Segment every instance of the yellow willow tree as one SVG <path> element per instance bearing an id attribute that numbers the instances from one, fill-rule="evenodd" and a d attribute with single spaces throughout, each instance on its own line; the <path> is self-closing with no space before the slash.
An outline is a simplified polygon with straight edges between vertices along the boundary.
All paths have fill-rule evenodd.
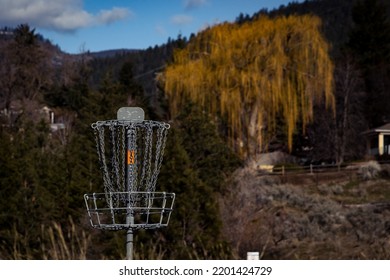
<path id="1" fill-rule="evenodd" d="M 169 101 L 172 114 L 175 115 L 184 104 L 189 101 L 199 105 L 211 114 L 220 116 L 226 119 L 233 142 L 245 147 L 247 156 L 263 151 L 275 132 L 277 119 L 282 120 L 289 148 L 291 151 L 293 134 L 300 122 L 303 128 L 313 119 L 313 105 L 317 102 L 324 102 L 329 106 L 334 107 L 333 85 L 333 65 L 328 53 L 329 47 L 320 32 L 321 22 L 317 16 L 291 16 L 272 19 L 262 16 L 255 20 L 241 25 L 229 23 L 224 23 L 205 30 L 192 39 L 184 49 L 176 50 L 173 63 L 169 65 L 159 79 L 164 85 L 164 89 Z"/>

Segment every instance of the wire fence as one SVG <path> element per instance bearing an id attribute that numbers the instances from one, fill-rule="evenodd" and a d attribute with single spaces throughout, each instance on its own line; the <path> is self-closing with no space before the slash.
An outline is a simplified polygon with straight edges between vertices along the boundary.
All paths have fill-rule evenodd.
<path id="1" fill-rule="evenodd" d="M 286 175 L 287 173 L 292 174 L 290 173 L 299 174 L 311 174 L 318 173 L 335 172 L 339 172 L 346 169 L 346 166 L 331 164 L 325 164 L 317 165 L 309 164 L 311 165 L 303 166 L 298 166 L 280 165 L 274 166 L 271 173 L 275 175 Z M 357 170 L 359 167 L 359 165 L 348 165 L 348 170 Z"/>
<path id="2" fill-rule="evenodd" d="M 326 164 L 316 165 L 312 164 L 303 166 L 291 165 L 267 165 L 259 166 L 258 170 L 260 176 L 276 176 L 284 183 L 300 184 L 305 183 L 312 183 L 317 184 L 324 182 L 343 182 L 348 181 L 350 182 L 362 179 L 361 168 L 368 162 L 358 162 L 360 163 L 338 164 Z M 382 161 L 378 162 L 381 166 L 390 165 L 390 161 Z"/>

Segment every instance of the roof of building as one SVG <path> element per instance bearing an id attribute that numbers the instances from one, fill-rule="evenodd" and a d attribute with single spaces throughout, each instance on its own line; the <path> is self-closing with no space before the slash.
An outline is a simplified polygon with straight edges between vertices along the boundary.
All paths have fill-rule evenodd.
<path id="1" fill-rule="evenodd" d="M 365 135 L 370 134 L 385 133 L 389 133 L 390 135 L 390 123 L 387 123 L 379 127 L 368 130 L 362 133 Z"/>

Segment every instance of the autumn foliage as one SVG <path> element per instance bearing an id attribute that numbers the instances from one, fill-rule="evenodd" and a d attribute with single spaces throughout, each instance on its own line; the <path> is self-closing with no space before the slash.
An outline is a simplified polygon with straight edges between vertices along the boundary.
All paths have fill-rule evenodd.
<path id="1" fill-rule="evenodd" d="M 313 105 L 318 102 L 325 102 L 329 107 L 334 107 L 333 84 L 333 65 L 328 53 L 329 45 L 320 33 L 321 19 L 313 16 L 291 16 L 272 19 L 265 16 L 261 16 L 255 20 L 241 24 L 224 23 L 205 30 L 192 39 L 185 48 L 176 51 L 173 62 L 160 77 L 165 89 L 173 115 L 177 114 L 179 110 L 188 100 L 199 105 L 211 114 L 223 117 L 228 123 L 229 135 L 235 144 L 239 143 L 245 149 L 241 151 L 249 155 L 265 150 L 276 129 L 277 119 L 282 119 L 289 147 L 291 150 L 293 134 L 300 122 L 304 128 L 313 118 Z"/>

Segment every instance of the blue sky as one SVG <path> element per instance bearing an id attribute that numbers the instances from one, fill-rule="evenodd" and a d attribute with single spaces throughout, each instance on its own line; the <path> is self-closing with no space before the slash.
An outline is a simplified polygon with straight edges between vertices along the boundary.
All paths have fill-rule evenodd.
<path id="1" fill-rule="evenodd" d="M 27 23 L 63 50 L 70 53 L 79 53 L 86 50 L 95 51 L 124 48 L 133 49 L 144 49 L 151 46 L 160 45 L 167 42 L 168 38 L 176 38 L 180 34 L 187 37 L 192 33 L 196 33 L 206 27 L 223 21 L 234 21 L 240 13 L 251 15 L 263 8 L 270 10 L 277 8 L 281 5 L 286 5 L 293 0 L 0 0 L 0 26 L 15 26 L 22 23 Z M 303 0 L 294 0 L 294 2 L 303 2 Z"/>

